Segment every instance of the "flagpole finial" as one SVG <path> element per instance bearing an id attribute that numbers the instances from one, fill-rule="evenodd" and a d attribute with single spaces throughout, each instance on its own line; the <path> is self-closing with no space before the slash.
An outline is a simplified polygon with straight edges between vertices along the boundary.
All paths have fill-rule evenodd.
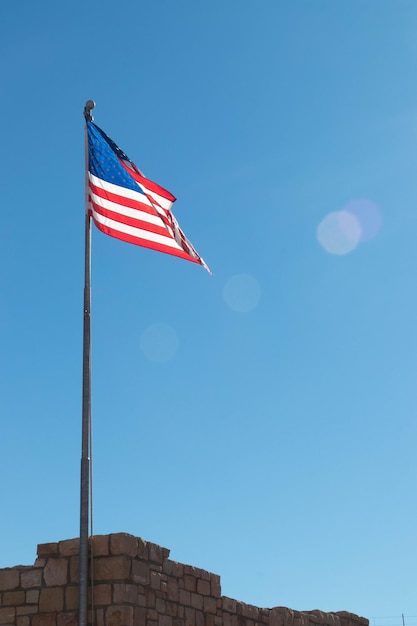
<path id="1" fill-rule="evenodd" d="M 92 100 L 88 100 L 85 105 L 84 110 L 84 116 L 87 122 L 88 121 L 93 121 L 93 117 L 91 113 L 92 109 L 96 106 L 95 102 Z"/>

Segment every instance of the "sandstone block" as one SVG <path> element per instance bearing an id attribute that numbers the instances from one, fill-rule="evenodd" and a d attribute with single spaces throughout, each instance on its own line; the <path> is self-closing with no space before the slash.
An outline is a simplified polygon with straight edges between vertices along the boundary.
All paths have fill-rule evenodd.
<path id="1" fill-rule="evenodd" d="M 32 605 L 28 606 L 26 605 L 16 606 L 16 616 L 29 616 L 33 614 L 37 614 L 38 612 L 38 608 L 36 605 Z"/>
<path id="2" fill-rule="evenodd" d="M 152 571 L 151 570 L 150 583 L 152 588 L 155 589 L 160 589 L 161 583 L 161 576 L 158 572 Z"/>
<path id="3" fill-rule="evenodd" d="M 68 559 L 64 558 L 49 558 L 44 569 L 43 575 L 45 583 L 48 586 L 66 585 L 68 582 L 68 568 L 69 564 Z"/>
<path id="4" fill-rule="evenodd" d="M 231 615 L 228 613 L 223 613 L 222 618 L 222 620 L 223 626 L 232 626 Z"/>
<path id="5" fill-rule="evenodd" d="M 44 614 L 39 613 L 39 614 L 33 616 L 32 619 L 32 626 L 57 626 L 56 615 L 56 613 L 42 613 Z"/>
<path id="6" fill-rule="evenodd" d="M 203 609 L 203 596 L 200 595 L 196 593 L 191 593 L 191 606 L 194 608 L 201 610 Z"/>
<path id="7" fill-rule="evenodd" d="M 125 554 L 136 558 L 138 551 L 138 539 L 131 535 L 124 533 L 119 533 L 110 535 L 110 554 L 116 555 Z"/>
<path id="8" fill-rule="evenodd" d="M 179 593 L 179 603 L 188 606 L 192 605 L 191 604 L 191 594 L 190 592 L 180 588 Z"/>
<path id="9" fill-rule="evenodd" d="M 182 578 L 184 574 L 184 565 L 180 563 L 176 562 L 172 562 L 173 566 L 172 573 L 172 575 L 178 578 Z"/>
<path id="10" fill-rule="evenodd" d="M 277 608 L 275 608 L 270 611 L 270 618 L 269 625 L 272 626 L 283 626 L 284 622 L 284 618 L 283 613 Z"/>
<path id="11" fill-rule="evenodd" d="M 11 568 L 0 570 L 0 591 L 12 590 L 19 586 L 19 570 Z"/>
<path id="12" fill-rule="evenodd" d="M 236 607 L 237 601 L 233 599 L 223 596 L 222 599 L 222 609 L 230 613 L 236 613 Z"/>
<path id="13" fill-rule="evenodd" d="M 338 622 L 338 618 L 332 613 L 326 613 L 326 624 L 328 624 L 330 626 L 335 626 Z M 309 615 L 311 614 L 307 614 L 308 621 L 310 621 L 311 616 Z"/>
<path id="14" fill-rule="evenodd" d="M 148 557 L 150 561 L 160 564 L 162 564 L 163 560 L 162 549 L 159 545 L 151 543 L 148 543 Z"/>
<path id="15" fill-rule="evenodd" d="M 169 579 L 167 585 L 167 598 L 173 602 L 177 602 L 179 598 L 179 590 L 178 581 L 174 579 Z"/>
<path id="16" fill-rule="evenodd" d="M 37 554 L 39 558 L 51 557 L 58 555 L 59 547 L 57 542 L 52 543 L 38 544 L 37 549 Z"/>
<path id="17" fill-rule="evenodd" d="M 134 607 L 134 625 L 136 626 L 140 626 L 146 624 L 146 609 L 143 607 Z"/>
<path id="18" fill-rule="evenodd" d="M 121 555 L 119 556 L 103 557 L 96 559 L 94 570 L 95 578 L 97 581 L 112 580 L 130 580 L 131 568 L 132 559 L 125 555 Z"/>
<path id="19" fill-rule="evenodd" d="M 79 554 L 79 546 L 80 542 L 78 537 L 73 539 L 66 540 L 58 542 L 58 551 L 61 556 L 73 556 Z"/>
<path id="20" fill-rule="evenodd" d="M 362 626 L 366 626 L 369 624 L 369 620 L 365 618 L 349 612 L 345 611 L 339 611 L 334 614 L 341 619 L 341 622 L 346 623 L 355 624 L 359 624 Z"/>
<path id="21" fill-rule="evenodd" d="M 135 560 L 133 560 L 132 565 L 132 578 L 134 582 L 144 585 L 148 585 L 150 581 L 150 573 L 148 564 L 146 562 Z"/>
<path id="22" fill-rule="evenodd" d="M 309 626 L 309 617 L 306 613 L 302 612 L 296 612 L 295 615 L 294 620 L 294 624 L 301 626 Z M 328 626 L 330 626 L 327 621 L 326 620 L 326 624 L 328 624 Z"/>
<path id="23" fill-rule="evenodd" d="M 210 582 L 205 580 L 199 579 L 197 583 L 197 592 L 202 595 L 207 596 L 209 596 L 211 588 L 210 587 Z"/>
<path id="24" fill-rule="evenodd" d="M 25 591 L 9 591 L 3 593 L 2 604 L 4 606 L 14 606 L 21 605 L 25 603 Z"/>
<path id="25" fill-rule="evenodd" d="M 217 608 L 217 603 L 215 598 L 208 597 L 204 597 L 204 599 L 203 608 L 205 613 L 214 614 L 216 614 Z"/>
<path id="26" fill-rule="evenodd" d="M 137 585 L 120 583 L 121 584 L 115 584 L 113 588 L 113 603 L 117 604 L 128 603 L 135 604 L 137 601 L 138 592 L 137 594 Z"/>
<path id="27" fill-rule="evenodd" d="M 94 556 L 105 556 L 109 555 L 109 537 L 105 535 L 97 535 L 90 538 L 90 545 Z"/>
<path id="28" fill-rule="evenodd" d="M 31 589 L 33 590 L 28 590 L 26 593 L 26 604 L 38 604 L 39 600 L 40 591 L 39 590 Z"/>
<path id="29" fill-rule="evenodd" d="M 22 617 L 17 617 L 16 622 L 16 626 L 30 626 L 30 618 L 26 616 L 20 616 Z"/>
<path id="30" fill-rule="evenodd" d="M 147 588 L 145 588 L 144 593 L 145 593 L 146 601 L 146 606 L 149 608 L 154 608 L 156 604 L 156 596 L 154 591 Z"/>
<path id="31" fill-rule="evenodd" d="M 176 603 L 167 601 L 169 602 L 166 602 L 166 613 L 171 616 L 174 617 L 176 617 L 178 612 L 178 607 Z"/>
<path id="32" fill-rule="evenodd" d="M 96 621 L 94 623 L 94 620 L 89 620 L 91 621 L 89 622 L 94 624 L 94 626 L 105 626 L 104 617 L 104 609 L 96 609 L 95 613 L 95 617 Z"/>
<path id="33" fill-rule="evenodd" d="M 106 626 L 133 626 L 133 622 L 134 614 L 133 607 L 129 606 L 119 606 L 115 605 L 107 608 L 106 613 Z"/>
<path id="34" fill-rule="evenodd" d="M 278 606 L 280 607 L 274 607 L 273 611 L 278 611 L 282 614 L 283 622 L 284 624 L 289 625 L 287 624 L 292 624 L 294 620 L 294 612 L 293 610 L 286 607 Z"/>
<path id="35" fill-rule="evenodd" d="M 78 626 L 78 612 L 74 611 L 70 612 L 67 612 L 58 614 L 57 619 L 57 626 Z"/>
<path id="36" fill-rule="evenodd" d="M 168 559 L 164 561 L 162 569 L 163 572 L 168 575 L 172 575 L 173 573 L 173 562 Z"/>
<path id="37" fill-rule="evenodd" d="M 199 576 L 201 578 L 204 580 L 205 580 L 209 581 L 211 576 L 214 575 L 209 572 L 205 570 L 199 570 L 200 573 Z"/>
<path id="38" fill-rule="evenodd" d="M 138 558 L 143 559 L 147 559 L 148 557 L 148 545 L 146 541 L 140 538 L 138 538 L 137 549 L 137 554 Z"/>
<path id="39" fill-rule="evenodd" d="M 40 594 L 39 609 L 41 613 L 46 613 L 51 612 L 62 611 L 64 607 L 64 589 L 61 587 L 51 587 L 42 589 Z"/>
<path id="40" fill-rule="evenodd" d="M 167 615 L 160 615 L 158 621 L 158 626 L 172 626 L 172 617 Z"/>
<path id="41" fill-rule="evenodd" d="M 191 591 L 195 592 L 197 587 L 197 579 L 193 576 L 186 574 L 184 576 L 184 581 L 185 589 Z"/>
<path id="42" fill-rule="evenodd" d="M 14 624 L 15 618 L 15 611 L 14 607 L 8 607 L 6 608 L 0 608 L 0 623 L 1 625 L 5 625 Z"/>
<path id="43" fill-rule="evenodd" d="M 65 587 L 65 610 L 70 611 L 78 609 L 79 603 L 79 587 L 74 585 Z"/>
<path id="44" fill-rule="evenodd" d="M 210 580 L 210 573 L 205 570 L 192 566 L 188 565 L 184 565 L 184 575 L 189 575 L 206 580 Z"/>
<path id="45" fill-rule="evenodd" d="M 243 603 L 241 603 L 241 614 L 245 617 L 253 620 L 256 621 L 258 620 L 259 611 L 258 607 L 257 607 Z"/>
<path id="46" fill-rule="evenodd" d="M 36 568 L 21 572 L 21 586 L 25 589 L 36 587 L 40 587 L 42 580 L 42 569 L 34 569 Z"/>
<path id="47" fill-rule="evenodd" d="M 112 601 L 112 588 L 111 584 L 98 584 L 94 586 L 94 604 L 97 606 L 106 606 L 111 605 Z"/>
<path id="48" fill-rule="evenodd" d="M 186 609 L 185 607 L 185 626 L 195 626 L 195 610 L 191 608 L 187 607 Z"/>
<path id="49" fill-rule="evenodd" d="M 211 573 L 210 578 L 211 595 L 215 597 L 220 598 L 221 596 L 221 589 L 220 576 Z"/>
<path id="50" fill-rule="evenodd" d="M 77 556 L 70 557 L 69 569 L 70 571 L 70 582 L 78 584 L 79 582 L 79 558 L 78 556 Z"/>
<path id="51" fill-rule="evenodd" d="M 148 543 L 148 553 L 149 557 L 148 557 L 151 562 L 154 562 L 162 565 L 163 561 L 169 557 L 170 550 L 162 547 L 156 544 Z"/>

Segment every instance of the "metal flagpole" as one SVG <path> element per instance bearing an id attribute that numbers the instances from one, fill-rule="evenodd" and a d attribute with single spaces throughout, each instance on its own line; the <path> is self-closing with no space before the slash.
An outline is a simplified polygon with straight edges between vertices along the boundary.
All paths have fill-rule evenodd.
<path id="1" fill-rule="evenodd" d="M 82 414 L 82 446 L 80 492 L 80 540 L 79 563 L 79 626 L 87 626 L 88 620 L 88 550 L 90 491 L 91 415 L 91 283 L 90 279 L 91 273 L 91 219 L 88 208 L 88 188 L 87 184 L 88 168 L 88 156 L 87 133 L 86 129 L 85 137 L 86 183 L 85 247 L 84 301 L 83 348 Z M 84 114 L 86 122 L 93 119 L 91 112 L 95 105 L 94 101 L 90 100 L 85 103 Z"/>

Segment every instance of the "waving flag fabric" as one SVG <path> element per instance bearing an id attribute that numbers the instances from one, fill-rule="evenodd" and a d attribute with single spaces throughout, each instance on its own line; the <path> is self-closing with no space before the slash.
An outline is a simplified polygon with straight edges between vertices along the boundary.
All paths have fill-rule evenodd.
<path id="1" fill-rule="evenodd" d="M 185 236 L 171 211 L 171 207 L 176 198 L 161 186 L 147 179 L 121 149 L 92 121 L 87 120 L 88 148 L 88 200 L 89 210 L 96 226 L 104 233 L 127 242 L 183 258 L 201 265 L 210 271 L 205 263 Z"/>

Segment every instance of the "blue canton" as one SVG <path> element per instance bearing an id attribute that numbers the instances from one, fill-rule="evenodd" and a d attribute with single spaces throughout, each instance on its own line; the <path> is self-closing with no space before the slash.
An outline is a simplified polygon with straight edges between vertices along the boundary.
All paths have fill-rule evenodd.
<path id="1" fill-rule="evenodd" d="M 88 141 L 89 171 L 95 176 L 107 182 L 143 193 L 139 186 L 122 165 L 119 159 L 130 160 L 106 134 L 97 126 L 93 122 L 87 121 Z"/>

